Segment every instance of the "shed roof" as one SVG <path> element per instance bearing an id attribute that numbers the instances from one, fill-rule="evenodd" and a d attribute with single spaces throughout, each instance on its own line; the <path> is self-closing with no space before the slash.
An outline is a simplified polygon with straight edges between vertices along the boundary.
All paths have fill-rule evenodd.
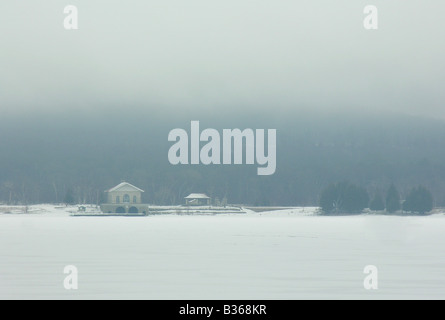
<path id="1" fill-rule="evenodd" d="M 200 193 L 192 193 L 186 197 L 184 198 L 187 199 L 209 199 L 211 198 L 206 195 L 207 194 Z"/>

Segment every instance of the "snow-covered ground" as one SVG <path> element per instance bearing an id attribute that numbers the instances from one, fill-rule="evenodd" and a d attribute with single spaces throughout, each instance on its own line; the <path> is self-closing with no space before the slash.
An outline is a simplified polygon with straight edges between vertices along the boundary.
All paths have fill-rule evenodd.
<path id="1" fill-rule="evenodd" d="M 37 299 L 292 299 L 414 299 L 445 299 L 445 214 L 438 214 L 426 217 L 408 217 L 367 215 L 344 217 L 323 217 L 314 215 L 316 208 L 297 208 L 271 212 L 201 216 L 164 215 L 141 217 L 71 217 L 70 212 L 76 209 L 41 205 L 28 208 L 28 213 L 0 214 L 0 299 L 26 298 Z M 66 265 L 75 265 L 79 273 L 79 289 L 70 291 L 63 288 L 64 276 L 63 270 Z M 365 277 L 363 270 L 366 265 L 375 265 L 378 269 L 378 290 L 364 290 L 363 283 Z"/>

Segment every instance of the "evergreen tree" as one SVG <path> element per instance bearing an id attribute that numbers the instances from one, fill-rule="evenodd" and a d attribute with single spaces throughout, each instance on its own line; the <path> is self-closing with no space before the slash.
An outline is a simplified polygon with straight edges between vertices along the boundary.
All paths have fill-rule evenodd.
<path id="1" fill-rule="evenodd" d="M 419 186 L 419 187 L 412 189 L 403 205 L 403 210 L 405 211 L 418 213 L 423 214 L 430 212 L 433 208 L 433 197 L 430 191 L 423 186 Z"/>
<path id="2" fill-rule="evenodd" d="M 394 184 L 391 184 L 390 188 L 388 190 L 386 198 L 386 208 L 387 212 L 392 213 L 393 213 L 400 210 L 401 209 L 400 200 L 400 196 Z"/>
<path id="3" fill-rule="evenodd" d="M 70 187 L 66 192 L 64 199 L 64 203 L 67 205 L 71 205 L 75 204 L 75 201 L 72 189 Z"/>
<path id="4" fill-rule="evenodd" d="M 366 208 L 369 202 L 369 197 L 366 190 L 364 188 L 345 182 L 340 182 L 342 183 L 333 184 L 327 187 L 322 193 L 320 199 L 320 206 L 323 212 L 328 213 L 360 213 L 365 208 Z"/>
<path id="5" fill-rule="evenodd" d="M 383 199 L 380 193 L 376 193 L 374 197 L 370 204 L 370 209 L 373 211 L 383 211 L 385 208 L 385 204 Z"/>
<path id="6" fill-rule="evenodd" d="M 334 212 L 337 213 L 337 208 L 338 210 L 340 198 L 337 185 L 333 184 L 331 184 L 323 190 L 321 195 L 320 198 L 320 206 L 323 212 L 328 213 Z"/>

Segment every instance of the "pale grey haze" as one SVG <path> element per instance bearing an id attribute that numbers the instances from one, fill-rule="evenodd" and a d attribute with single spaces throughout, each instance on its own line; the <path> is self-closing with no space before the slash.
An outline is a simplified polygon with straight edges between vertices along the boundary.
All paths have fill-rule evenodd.
<path id="1" fill-rule="evenodd" d="M 275 113 L 306 110 L 338 111 L 347 109 L 401 112 L 445 118 L 443 106 L 445 77 L 444 1 L 398 0 L 385 1 L 321 0 L 288 1 L 282 0 L 226 0 L 222 1 L 194 0 L 125 1 L 79 0 L 74 1 L 34 0 L 0 1 L 0 110 L 3 115 L 9 114 L 81 111 L 85 114 L 137 108 L 154 113 L 174 113 L 204 112 L 211 116 L 221 110 L 228 112 L 271 110 Z M 363 27 L 363 10 L 366 4 L 376 5 L 379 10 L 379 30 L 366 31 Z M 69 31 L 63 29 L 64 7 L 69 4 L 76 5 L 79 11 L 79 30 Z"/>

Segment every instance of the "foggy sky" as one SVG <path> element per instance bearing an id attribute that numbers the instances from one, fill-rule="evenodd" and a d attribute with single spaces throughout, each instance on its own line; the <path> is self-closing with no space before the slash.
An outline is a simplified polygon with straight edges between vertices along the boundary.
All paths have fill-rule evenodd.
<path id="1" fill-rule="evenodd" d="M 51 111 L 59 113 L 78 111 L 87 114 L 113 112 L 186 113 L 196 111 L 212 115 L 221 109 L 231 112 L 298 112 L 309 109 L 330 112 L 349 109 L 399 112 L 445 118 L 444 102 L 445 66 L 445 22 L 443 15 L 444 1 L 396 0 L 336 0 L 255 0 L 157 0 L 104 1 L 100 0 L 22 0 L 0 2 L 0 110 L 1 114 L 43 114 Z M 369 31 L 363 29 L 363 9 L 369 3 L 379 8 L 379 30 Z M 75 4 L 79 11 L 79 31 L 63 30 L 64 5 Z"/>

